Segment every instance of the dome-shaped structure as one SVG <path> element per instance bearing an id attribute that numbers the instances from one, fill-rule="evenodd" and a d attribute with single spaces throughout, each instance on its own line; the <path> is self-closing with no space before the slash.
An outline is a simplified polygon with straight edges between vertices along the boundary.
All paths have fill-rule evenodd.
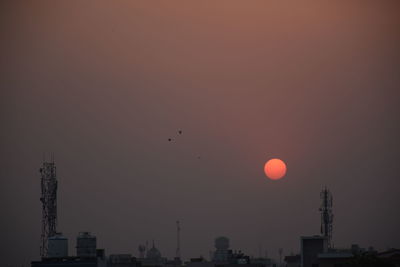
<path id="1" fill-rule="evenodd" d="M 152 248 L 149 249 L 146 254 L 146 258 L 151 259 L 161 259 L 162 257 L 162 256 L 159 250 L 155 247 L 154 242 L 153 240 L 153 244 Z"/>
<path id="2" fill-rule="evenodd" d="M 227 250 L 229 247 L 229 239 L 226 237 L 220 236 L 222 237 L 217 237 L 215 240 L 215 248 L 218 250 Z"/>

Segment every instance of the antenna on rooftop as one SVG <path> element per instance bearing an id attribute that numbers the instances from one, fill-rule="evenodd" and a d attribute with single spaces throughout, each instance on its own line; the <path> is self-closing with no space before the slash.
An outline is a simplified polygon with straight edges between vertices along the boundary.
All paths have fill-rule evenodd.
<path id="1" fill-rule="evenodd" d="M 47 257 L 48 247 L 48 238 L 53 236 L 56 234 L 57 216 L 57 189 L 56 168 L 54 160 L 54 155 L 52 154 L 50 162 L 43 160 L 42 166 L 39 171 L 41 176 L 41 196 L 40 200 L 42 203 L 42 227 L 41 240 L 40 253 L 41 257 Z"/>
<path id="2" fill-rule="evenodd" d="M 177 241 L 176 254 L 176 258 L 180 258 L 181 257 L 180 246 L 180 224 L 179 219 L 177 222 L 176 220 L 177 234 L 176 232 L 177 236 Z"/>
<path id="3" fill-rule="evenodd" d="M 333 202 L 333 198 L 331 193 L 326 187 L 321 191 L 320 195 L 321 201 L 321 206 L 319 210 L 321 213 L 321 234 L 325 237 L 326 237 L 328 245 L 329 248 L 333 247 L 332 239 L 333 221 L 333 214 L 332 210 Z"/>

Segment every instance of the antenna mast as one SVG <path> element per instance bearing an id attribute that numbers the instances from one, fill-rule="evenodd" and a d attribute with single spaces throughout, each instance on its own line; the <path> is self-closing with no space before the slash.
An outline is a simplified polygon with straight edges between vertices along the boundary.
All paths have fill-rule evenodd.
<path id="1" fill-rule="evenodd" d="M 40 200 L 42 203 L 42 225 L 41 242 L 40 253 L 41 257 L 47 257 L 48 247 L 48 238 L 56 234 L 57 216 L 57 189 L 56 168 L 54 160 L 54 156 L 52 153 L 50 162 L 43 161 L 42 166 L 39 171 L 41 175 L 41 196 Z"/>
<path id="2" fill-rule="evenodd" d="M 333 219 L 333 214 L 332 210 L 333 202 L 333 198 L 331 193 L 326 187 L 321 191 L 320 195 L 321 201 L 320 213 L 321 211 L 321 234 L 327 238 L 328 245 L 328 249 L 329 248 L 333 247 L 332 241 Z"/>
<path id="3" fill-rule="evenodd" d="M 283 248 L 279 248 L 278 253 L 279 251 L 279 266 L 282 267 L 282 258 Z"/>
<path id="4" fill-rule="evenodd" d="M 176 258 L 179 258 L 179 260 L 181 256 L 180 253 L 180 229 L 181 231 L 180 226 L 180 222 L 178 221 L 176 221 L 177 233 L 177 243 L 176 254 Z"/>

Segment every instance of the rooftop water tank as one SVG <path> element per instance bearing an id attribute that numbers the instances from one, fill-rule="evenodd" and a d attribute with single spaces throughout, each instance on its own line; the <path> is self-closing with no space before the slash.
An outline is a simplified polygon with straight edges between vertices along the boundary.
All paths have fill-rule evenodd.
<path id="1" fill-rule="evenodd" d="M 227 250 L 229 247 L 229 239 L 226 237 L 221 236 L 221 237 L 216 238 L 215 241 L 215 246 L 217 250 Z"/>
<path id="2" fill-rule="evenodd" d="M 48 252 L 47 257 L 52 258 L 61 258 L 68 257 L 68 239 L 65 237 L 60 233 L 57 233 L 53 236 L 48 238 Z"/>
<path id="3" fill-rule="evenodd" d="M 77 252 L 77 256 L 83 258 L 89 258 L 96 257 L 96 237 L 92 235 L 88 232 L 80 232 L 77 238 L 77 247 L 76 245 Z"/>

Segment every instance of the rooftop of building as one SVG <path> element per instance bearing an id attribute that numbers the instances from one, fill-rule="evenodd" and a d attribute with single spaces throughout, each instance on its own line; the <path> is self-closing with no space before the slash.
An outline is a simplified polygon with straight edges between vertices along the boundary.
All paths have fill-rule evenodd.
<path id="1" fill-rule="evenodd" d="M 347 252 L 329 252 L 327 253 L 322 253 L 318 254 L 318 258 L 321 259 L 327 259 L 342 258 L 340 259 L 347 258 L 351 258 L 355 256 L 351 253 Z"/>

